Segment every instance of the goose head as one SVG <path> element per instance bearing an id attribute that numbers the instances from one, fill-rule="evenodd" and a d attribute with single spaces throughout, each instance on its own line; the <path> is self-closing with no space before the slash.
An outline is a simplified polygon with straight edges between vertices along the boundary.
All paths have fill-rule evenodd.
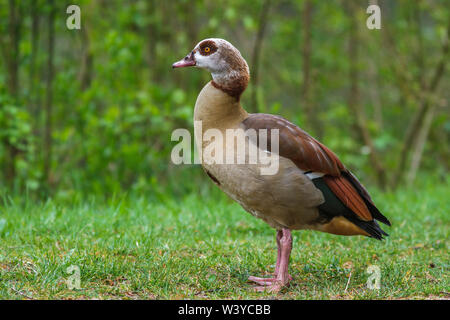
<path id="1" fill-rule="evenodd" d="M 250 78 L 249 69 L 247 63 L 239 51 L 230 43 L 224 39 L 210 38 L 199 42 L 189 54 L 185 57 L 171 66 L 174 68 L 178 68 L 194 66 L 205 69 L 211 73 L 213 79 L 212 84 L 217 88 L 238 99 L 247 86 Z"/>

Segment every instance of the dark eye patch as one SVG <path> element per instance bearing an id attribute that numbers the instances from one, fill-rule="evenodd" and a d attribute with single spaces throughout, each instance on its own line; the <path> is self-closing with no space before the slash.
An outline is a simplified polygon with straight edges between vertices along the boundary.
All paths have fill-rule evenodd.
<path id="1" fill-rule="evenodd" d="M 218 48 L 217 47 L 214 41 L 210 40 L 206 40 L 199 44 L 199 46 L 201 55 L 207 56 L 217 51 Z"/>

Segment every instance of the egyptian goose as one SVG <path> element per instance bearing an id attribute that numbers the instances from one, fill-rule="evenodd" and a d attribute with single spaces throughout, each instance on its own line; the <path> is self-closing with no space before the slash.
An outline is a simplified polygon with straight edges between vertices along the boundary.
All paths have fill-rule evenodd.
<path id="1" fill-rule="evenodd" d="M 268 114 L 249 114 L 241 106 L 240 97 L 246 88 L 250 78 L 248 65 L 237 49 L 225 39 L 211 38 L 200 41 L 185 58 L 173 64 L 173 68 L 193 66 L 209 70 L 213 79 L 203 87 L 197 99 L 194 112 L 194 126 L 195 138 L 198 150 L 203 151 L 202 165 L 205 171 L 218 187 L 241 205 L 246 211 L 263 220 L 277 230 L 276 237 L 278 253 L 274 276 L 269 278 L 248 277 L 259 286 L 254 287 L 259 291 L 265 290 L 277 292 L 289 283 L 292 278 L 287 271 L 292 245 L 291 230 L 310 229 L 340 235 L 363 235 L 381 240 L 387 234 L 380 227 L 376 220 L 391 226 L 389 220 L 377 209 L 367 191 L 354 175 L 349 171 L 332 151 L 300 128 L 282 117 Z M 226 129 L 256 130 L 265 129 L 269 132 L 274 129 L 278 129 L 278 144 L 279 166 L 276 174 L 262 175 L 260 170 L 262 163 L 247 163 L 229 164 L 216 162 L 211 158 L 212 152 L 205 152 L 211 142 L 203 138 L 203 132 L 209 129 L 219 130 L 226 138 Z M 258 144 L 258 148 L 263 148 L 265 152 L 270 153 L 270 133 L 267 133 L 269 148 Z M 228 143 L 223 143 L 223 153 L 227 153 Z"/>

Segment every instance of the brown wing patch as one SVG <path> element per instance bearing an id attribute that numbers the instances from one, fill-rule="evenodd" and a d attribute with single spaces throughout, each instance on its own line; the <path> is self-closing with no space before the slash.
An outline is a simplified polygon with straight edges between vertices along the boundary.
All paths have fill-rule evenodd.
<path id="1" fill-rule="evenodd" d="M 268 140 L 271 137 L 270 130 L 275 129 L 279 129 L 279 152 L 280 156 L 286 157 L 295 163 L 295 165 L 304 171 L 315 171 L 335 176 L 339 176 L 345 167 L 338 158 L 332 151 L 298 127 L 282 117 L 268 114 L 251 114 L 243 123 L 246 128 L 252 128 L 256 130 L 263 129 L 268 129 Z M 267 144 L 270 145 L 270 140 Z"/>
<path id="2" fill-rule="evenodd" d="M 343 203 L 347 207 L 351 210 L 361 219 L 367 221 L 373 220 L 372 216 L 364 201 L 360 195 L 350 182 L 343 176 L 336 177 L 334 176 L 327 175 L 323 177 L 325 182 L 332 191 Z"/>

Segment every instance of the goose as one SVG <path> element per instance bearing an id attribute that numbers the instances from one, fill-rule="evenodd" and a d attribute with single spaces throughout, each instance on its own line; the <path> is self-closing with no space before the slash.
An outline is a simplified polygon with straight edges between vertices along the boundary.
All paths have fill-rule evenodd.
<path id="1" fill-rule="evenodd" d="M 267 278 L 251 276 L 247 279 L 257 284 L 254 288 L 258 291 L 278 292 L 289 284 L 292 278 L 288 271 L 289 261 L 292 248 L 292 230 L 314 230 L 339 235 L 362 235 L 380 240 L 388 234 L 380 228 L 377 220 L 389 226 L 390 222 L 377 208 L 366 189 L 330 149 L 294 124 L 280 116 L 260 113 L 247 113 L 240 103 L 240 98 L 249 83 L 250 77 L 249 67 L 239 51 L 227 40 L 216 38 L 209 38 L 199 42 L 187 56 L 172 65 L 173 68 L 194 67 L 205 69 L 211 73 L 212 79 L 201 90 L 196 101 L 194 111 L 194 132 L 197 149 L 203 153 L 202 166 L 205 172 L 218 187 L 239 204 L 249 213 L 262 220 L 276 230 L 277 260 L 273 277 Z M 263 164 L 248 161 L 244 163 L 224 163 L 217 161 L 213 152 L 207 152 L 213 139 L 205 140 L 202 133 L 210 129 L 216 130 L 228 139 L 226 130 L 265 130 L 278 133 L 278 152 L 255 140 L 238 140 L 257 146 L 258 150 L 278 154 L 278 169 L 275 174 L 261 174 Z M 234 147 L 225 142 L 217 153 L 223 153 Z M 267 133 L 268 144 L 271 145 L 272 134 Z"/>

